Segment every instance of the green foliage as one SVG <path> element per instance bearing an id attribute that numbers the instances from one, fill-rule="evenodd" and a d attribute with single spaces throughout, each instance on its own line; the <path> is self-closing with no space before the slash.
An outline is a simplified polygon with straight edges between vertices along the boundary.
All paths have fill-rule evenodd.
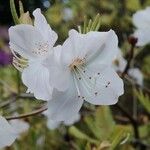
<path id="1" fill-rule="evenodd" d="M 70 149 L 77 150 L 135 150 L 138 148 L 134 148 L 133 142 L 135 140 L 133 127 L 127 117 L 118 110 L 114 109 L 111 110 L 112 107 L 105 106 L 97 107 L 93 107 L 89 106 L 84 106 L 81 119 L 77 124 L 67 127 L 62 126 L 56 130 L 53 131 L 48 129 L 46 125 L 47 121 L 43 114 L 35 117 L 26 118 L 26 121 L 30 123 L 31 126 L 28 132 L 24 134 L 8 149 L 13 150 L 66 150 Z M 126 38 L 133 33 L 134 29 L 132 22 L 132 14 L 136 11 L 150 5 L 150 0 L 129 0 L 122 1 L 118 0 L 81 0 L 83 1 L 75 0 L 71 0 L 66 3 L 63 3 L 58 0 L 56 0 L 54 4 L 44 12 L 43 12 L 53 29 L 57 31 L 59 36 L 59 40 L 58 43 L 62 43 L 68 35 L 68 30 L 73 28 L 78 29 L 80 33 L 86 33 L 90 31 L 98 31 L 96 30 L 106 31 L 111 28 L 115 30 L 119 38 L 119 44 L 126 56 L 130 46 Z M 21 92 L 25 92 L 26 88 L 22 84 L 18 82 L 20 78 L 16 70 L 10 64 L 9 66 L 0 68 L 0 104 L 11 99 L 13 94 L 18 92 L 18 87 Z M 140 142 L 149 145 L 150 143 L 150 121 L 148 117 L 150 110 L 150 100 L 148 94 L 142 91 L 135 90 L 134 92 L 140 103 L 138 106 L 138 122 L 143 114 L 140 112 L 144 112 L 144 121 L 139 122 L 139 130 Z M 43 104 L 43 101 L 32 100 L 29 98 L 18 98 L 15 102 L 5 107 L 5 109 L 0 108 L 0 113 L 6 116 L 11 115 L 15 112 L 22 114 L 27 112 L 31 112 L 33 109 L 38 108 Z M 14 0 L 10 0 L 10 5 L 11 11 L 15 24 L 23 23 L 32 24 L 32 21 L 28 12 L 26 14 L 21 1 L 19 1 L 19 16 L 17 13 Z M 143 49 L 141 47 L 139 55 L 141 56 L 138 62 L 135 58 L 135 64 L 141 67 L 145 78 L 146 76 L 146 85 L 149 86 L 150 79 L 149 78 L 150 73 L 149 71 L 150 61 L 149 50 L 147 47 L 148 54 L 142 56 Z M 131 87 L 125 85 L 126 89 L 126 93 L 120 101 L 123 106 L 129 106 L 129 108 L 133 108 Z M 73 13 L 73 18 L 67 21 L 63 19 L 63 12 L 64 8 L 70 8 Z M 129 115 L 132 115 L 132 110 L 127 108 Z M 0 47 L 6 46 L 0 40 Z M 116 117 L 118 116 L 123 119 L 123 123 Z M 140 49 L 139 48 L 135 48 L 136 52 Z M 88 109 L 88 111 L 84 110 Z"/>
<path id="2" fill-rule="evenodd" d="M 146 110 L 150 113 L 150 99 L 148 95 L 146 93 L 145 96 L 141 90 L 139 91 L 135 90 L 135 94 L 140 102 Z"/>
<path id="3" fill-rule="evenodd" d="M 112 149 L 118 148 L 118 149 L 122 146 L 118 146 L 121 144 L 125 144 L 129 139 L 130 134 L 131 136 L 131 129 L 125 126 L 121 125 L 117 125 L 114 120 L 111 113 L 110 108 L 106 106 L 102 106 L 98 108 L 97 108 L 96 112 L 91 116 L 91 115 L 85 117 L 83 123 L 88 126 L 88 131 L 87 133 L 83 133 L 82 130 L 75 127 L 74 126 L 69 128 L 69 134 L 78 139 L 80 139 L 80 143 L 82 146 L 81 139 L 82 140 L 84 144 L 85 140 L 88 144 L 87 143 L 87 148 L 91 147 L 88 145 L 94 144 L 95 146 L 95 148 L 99 148 L 101 149 L 105 147 L 106 148 L 109 150 L 114 150 Z M 90 131 L 92 134 L 92 136 L 89 135 Z M 81 145 L 80 149 L 82 149 L 82 147 Z"/>

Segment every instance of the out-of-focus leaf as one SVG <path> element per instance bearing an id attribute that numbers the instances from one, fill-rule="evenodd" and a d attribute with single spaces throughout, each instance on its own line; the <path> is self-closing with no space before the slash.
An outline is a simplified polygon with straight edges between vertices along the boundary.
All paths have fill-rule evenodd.
<path id="1" fill-rule="evenodd" d="M 150 140 L 150 123 L 143 125 L 139 127 L 140 136 L 143 138 L 147 138 L 148 139 L 149 138 Z"/>
<path id="2" fill-rule="evenodd" d="M 103 141 L 98 148 L 98 150 L 109 150 L 111 146 L 111 143 L 107 141 Z"/>
<path id="3" fill-rule="evenodd" d="M 131 11 L 135 11 L 141 8 L 140 1 L 138 0 L 126 0 L 126 5 L 127 9 Z"/>
<path id="4" fill-rule="evenodd" d="M 85 149 L 86 150 L 91 150 L 91 148 L 90 143 L 87 143 Z"/>
<path id="5" fill-rule="evenodd" d="M 45 13 L 45 16 L 48 22 L 53 25 L 59 25 L 59 24 L 62 20 L 62 16 L 61 12 L 62 8 L 61 5 L 57 4 L 47 10 Z"/>
<path id="6" fill-rule="evenodd" d="M 146 110 L 150 113 L 150 99 L 148 95 L 146 93 L 145 96 L 141 90 L 139 91 L 135 90 L 135 94 L 140 102 Z"/>
<path id="7" fill-rule="evenodd" d="M 111 146 L 111 150 L 114 150 L 118 145 L 122 143 L 123 144 L 128 141 L 130 134 L 130 132 L 129 128 L 124 127 L 126 126 L 121 126 L 117 125 L 114 129 L 111 135 L 110 136 Z"/>
<path id="8" fill-rule="evenodd" d="M 92 116 L 88 116 L 84 118 L 84 120 L 88 127 L 97 139 L 101 140 L 102 141 L 107 139 L 109 135 L 109 133 L 111 133 L 114 127 L 115 123 L 112 117 L 112 115 L 109 107 L 107 106 L 102 106 L 98 108 L 97 109 L 93 117 Z"/>
<path id="9" fill-rule="evenodd" d="M 99 142 L 96 140 L 91 138 L 87 135 L 78 129 L 74 126 L 73 126 L 69 128 L 69 133 L 73 136 L 79 139 L 85 140 L 91 143 L 97 144 Z"/>

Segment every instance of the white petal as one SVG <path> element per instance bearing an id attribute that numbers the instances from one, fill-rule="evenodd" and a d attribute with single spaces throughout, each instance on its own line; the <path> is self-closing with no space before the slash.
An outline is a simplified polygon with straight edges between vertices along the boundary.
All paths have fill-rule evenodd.
<path id="1" fill-rule="evenodd" d="M 45 18 L 42 14 L 40 9 L 39 8 L 37 9 L 33 12 L 34 18 L 35 16 L 34 25 L 39 31 L 43 36 L 45 40 L 49 42 L 50 47 L 52 47 L 55 43 L 58 37 L 57 35 L 51 28 L 47 22 Z"/>
<path id="2" fill-rule="evenodd" d="M 150 16 L 149 18 L 150 11 L 150 7 L 148 7 L 144 10 L 141 10 L 136 12 L 133 16 L 133 22 L 136 27 L 142 29 L 150 29 Z"/>
<path id="3" fill-rule="evenodd" d="M 70 119 L 70 118 L 78 113 L 83 103 L 83 100 L 80 100 L 79 101 L 78 96 L 75 89 L 72 84 L 68 90 L 67 91 L 63 92 L 54 91 L 53 93 L 53 97 L 51 101 L 48 102 L 48 115 L 51 120 L 58 121 L 66 121 Z"/>
<path id="4" fill-rule="evenodd" d="M 87 61 L 87 63 L 92 65 L 97 64 L 97 65 L 106 64 L 111 65 L 113 60 L 116 58 L 118 51 L 118 40 L 117 36 L 113 30 L 111 30 L 107 32 L 101 33 L 100 31 L 99 34 L 102 34 L 103 38 L 102 38 L 98 40 L 103 40 L 103 45 L 97 49 L 96 49 L 93 53 L 91 49 L 91 55 L 89 55 L 89 57 Z"/>
<path id="5" fill-rule="evenodd" d="M 16 133 L 20 134 L 27 131 L 29 128 L 29 124 L 27 122 L 20 120 L 12 120 L 8 122 L 10 123 L 10 124 L 14 129 Z"/>
<path id="6" fill-rule="evenodd" d="M 49 50 L 49 46 L 47 42 L 48 41 L 45 41 L 43 37 L 39 31 L 34 27 L 30 25 L 19 25 L 9 28 L 9 34 L 10 40 L 9 45 L 10 43 L 10 48 L 21 55 L 23 57 L 29 59 L 35 59 L 39 58 L 44 57 L 46 56 Z"/>
<path id="7" fill-rule="evenodd" d="M 90 32 L 86 34 L 81 34 L 74 30 L 71 30 L 69 33 L 69 37 L 65 42 L 62 47 L 62 63 L 66 65 L 72 64 L 71 63 L 72 61 L 77 58 L 84 59 L 88 62 L 93 60 L 98 61 L 102 63 L 103 62 L 107 63 L 107 64 L 112 62 L 112 61 L 115 57 L 117 54 L 118 44 L 118 40 L 116 34 L 111 30 L 107 32 Z"/>
<path id="8" fill-rule="evenodd" d="M 64 124 L 69 126 L 73 124 L 74 124 L 74 123 L 79 121 L 81 117 L 79 113 L 77 113 L 77 114 L 73 116 L 68 120 L 64 121 Z"/>
<path id="9" fill-rule="evenodd" d="M 123 72 L 127 64 L 127 62 L 123 57 L 121 50 L 118 48 L 118 52 L 117 56 L 114 60 L 112 66 L 115 70 L 116 71 Z"/>
<path id="10" fill-rule="evenodd" d="M 4 117 L 0 116 L 0 148 L 2 148 L 6 146 L 10 146 L 15 140 L 17 138 L 17 134 L 16 133 L 12 127 L 7 121 Z"/>
<path id="11" fill-rule="evenodd" d="M 143 29 L 139 29 L 135 31 L 134 36 L 138 38 L 138 41 L 137 46 L 143 46 L 149 43 L 150 43 L 150 27 L 149 30 Z"/>
<path id="12" fill-rule="evenodd" d="M 34 96 L 38 99 L 44 100 L 48 100 L 47 101 L 51 99 L 52 94 L 52 90 L 53 90 L 49 83 L 50 83 L 49 79 L 50 77 L 48 69 L 39 63 L 31 63 L 33 64 L 29 64 L 29 66 L 23 70 L 22 77 L 23 82 L 28 88 L 30 92 L 33 92 Z"/>
<path id="13" fill-rule="evenodd" d="M 100 105 L 110 105 L 114 104 L 118 101 L 118 97 L 124 93 L 123 82 L 122 80 L 111 67 L 107 66 L 103 65 L 105 66 L 97 66 L 90 68 L 87 67 L 85 70 L 85 75 L 81 76 L 81 80 L 78 81 L 78 85 L 80 89 L 81 97 L 82 98 L 87 101 L 93 104 Z"/>
<path id="14" fill-rule="evenodd" d="M 48 60 L 47 67 L 48 68 L 50 73 L 51 73 L 50 78 L 50 85 L 55 88 L 59 90 L 60 91 L 64 91 L 69 87 L 71 75 L 70 70 L 69 71 L 68 67 L 64 67 L 61 63 L 60 61 L 61 49 L 62 51 L 61 46 L 58 46 L 54 48 L 52 53 L 50 57 L 46 60 Z"/>
<path id="15" fill-rule="evenodd" d="M 134 79 L 135 79 L 138 84 L 142 86 L 143 84 L 143 75 L 141 71 L 137 68 L 130 68 L 128 72 L 129 76 L 130 76 Z"/>
<path id="16" fill-rule="evenodd" d="M 59 126 L 61 122 L 52 120 L 50 119 L 48 119 L 47 123 L 47 127 L 51 130 L 53 130 L 59 127 Z"/>

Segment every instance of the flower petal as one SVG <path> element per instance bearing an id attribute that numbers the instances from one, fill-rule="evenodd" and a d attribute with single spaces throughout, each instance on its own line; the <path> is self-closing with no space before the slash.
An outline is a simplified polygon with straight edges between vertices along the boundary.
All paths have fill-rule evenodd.
<path id="1" fill-rule="evenodd" d="M 77 96 L 77 94 L 73 85 L 66 91 L 64 92 L 59 92 L 55 90 L 54 89 L 53 96 L 52 100 L 48 102 L 48 114 L 49 118 L 55 121 L 65 121 L 70 120 L 71 117 L 78 113 L 83 103 L 83 100 L 79 100 Z"/>
<path id="2" fill-rule="evenodd" d="M 96 61 L 103 62 L 111 63 L 115 56 L 117 55 L 118 41 L 116 34 L 111 30 L 107 32 L 90 32 L 86 34 L 81 34 L 74 30 L 71 30 L 69 33 L 69 37 L 65 42 L 62 47 L 62 55 L 61 57 L 63 64 L 70 65 L 73 60 L 77 58 L 86 59 L 86 61 L 95 60 L 96 58 Z"/>
<path id="3" fill-rule="evenodd" d="M 87 63 L 92 65 L 95 64 L 99 65 L 104 64 L 111 65 L 113 60 L 116 58 L 118 51 L 118 40 L 117 36 L 113 30 L 111 30 L 107 32 L 99 32 L 103 38 L 102 38 L 98 40 L 103 40 L 103 45 L 97 49 L 93 52 L 91 50 L 91 55 L 87 55 L 89 56 L 87 59 Z"/>
<path id="4" fill-rule="evenodd" d="M 14 129 L 16 133 L 21 134 L 24 132 L 26 132 L 29 128 L 29 124 L 26 122 L 22 120 L 13 120 L 9 121 L 10 124 Z"/>
<path id="5" fill-rule="evenodd" d="M 60 61 L 61 49 L 62 51 L 61 46 L 56 46 L 58 47 L 54 47 L 54 49 L 51 55 L 47 60 L 48 60 L 47 67 L 48 68 L 50 73 L 51 73 L 50 78 L 50 85 L 60 91 L 65 91 L 69 86 L 71 77 L 70 70 L 69 70 L 67 66 L 67 68 L 63 66 L 62 65 Z M 49 65 L 50 64 L 52 65 Z"/>
<path id="6" fill-rule="evenodd" d="M 53 88 L 49 85 L 50 81 L 49 83 L 49 73 L 48 69 L 39 63 L 31 63 L 33 64 L 29 64 L 29 66 L 23 70 L 22 77 L 23 83 L 28 87 L 28 91 L 33 92 L 35 97 L 38 99 L 45 100 L 47 101 L 51 99 L 52 93 Z"/>
<path id="7" fill-rule="evenodd" d="M 10 146 L 15 140 L 17 137 L 17 135 L 13 128 L 11 126 L 4 117 L 0 116 L 0 148 L 2 148 L 6 146 Z"/>
<path id="8" fill-rule="evenodd" d="M 78 86 L 80 90 L 80 97 L 89 102 L 93 104 L 100 105 L 109 105 L 114 104 L 118 101 L 118 97 L 124 93 L 123 82 L 122 80 L 112 68 L 108 66 L 104 65 L 103 66 L 101 65 L 102 66 L 97 66 L 90 68 L 91 67 L 85 69 L 85 75 L 83 75 L 81 76 L 81 80 L 78 81 Z"/>
<path id="9" fill-rule="evenodd" d="M 128 72 L 129 76 L 130 76 L 134 79 L 135 79 L 137 83 L 141 86 L 143 86 L 143 75 L 141 71 L 137 68 L 130 68 Z"/>
<path id="10" fill-rule="evenodd" d="M 149 30 L 143 29 L 139 29 L 135 31 L 134 36 L 138 38 L 137 46 L 143 46 L 149 43 L 150 43 L 150 28 Z"/>
<path id="11" fill-rule="evenodd" d="M 40 58 L 46 55 L 47 55 L 49 49 L 49 45 L 48 45 L 47 41 L 45 41 L 43 37 L 39 31 L 34 27 L 31 25 L 16 25 L 18 26 L 10 27 L 9 30 L 9 34 L 10 40 L 9 45 L 10 43 L 10 48 L 14 51 L 18 53 L 23 57 L 29 59 L 35 59 Z"/>
<path id="12" fill-rule="evenodd" d="M 43 36 L 46 41 L 48 41 L 48 42 L 50 46 L 50 47 L 54 47 L 53 46 L 55 43 L 58 37 L 57 35 L 51 28 L 47 22 L 45 18 L 42 14 L 40 9 L 38 8 L 33 12 L 34 18 L 35 16 L 34 25 L 39 31 Z"/>
<path id="13" fill-rule="evenodd" d="M 123 72 L 127 64 L 127 62 L 123 57 L 121 50 L 118 48 L 118 53 L 112 64 L 112 68 L 113 67 L 115 71 Z"/>
<path id="14" fill-rule="evenodd" d="M 149 18 L 150 11 L 150 7 L 148 7 L 144 10 L 141 10 L 136 12 L 133 16 L 133 22 L 136 27 L 142 29 L 150 29 L 150 16 Z"/>
<path id="15" fill-rule="evenodd" d="M 61 123 L 60 121 L 54 121 L 50 119 L 48 119 L 47 123 L 47 127 L 51 130 L 53 130 L 57 128 L 58 128 Z"/>

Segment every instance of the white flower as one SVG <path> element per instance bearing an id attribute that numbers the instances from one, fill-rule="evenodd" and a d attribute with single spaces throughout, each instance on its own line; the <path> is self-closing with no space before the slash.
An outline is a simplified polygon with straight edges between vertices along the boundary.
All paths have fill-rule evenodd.
<path id="1" fill-rule="evenodd" d="M 0 148 L 2 148 L 6 146 L 9 146 L 14 142 L 18 135 L 17 134 L 14 129 L 8 122 L 4 117 L 0 116 Z"/>
<path id="2" fill-rule="evenodd" d="M 62 122 L 63 121 L 57 121 L 53 120 L 50 118 L 49 117 L 47 114 L 48 119 L 47 123 L 47 127 L 51 130 L 58 128 L 60 125 L 62 123 L 67 126 L 68 126 L 72 125 L 80 120 L 80 115 L 78 112 L 77 114 L 73 116 L 69 119 Z"/>
<path id="3" fill-rule="evenodd" d="M 18 138 L 20 138 L 20 135 L 25 132 L 29 129 L 29 124 L 26 122 L 25 121 L 16 119 L 17 120 L 13 120 L 9 121 L 9 122 L 12 127 L 13 129 L 14 127 L 14 131 L 18 134 Z"/>
<path id="4" fill-rule="evenodd" d="M 40 9 L 36 9 L 33 13 L 33 14 L 35 18 L 34 22 L 34 26 L 30 25 L 27 25 L 23 24 L 14 26 L 9 29 L 10 43 L 10 47 L 16 58 L 21 61 L 25 61 L 24 60 L 20 60 L 15 53 L 16 52 L 26 59 L 28 59 L 28 66 L 26 66 L 22 73 L 22 78 L 23 82 L 28 88 L 28 92 L 32 92 L 37 99 L 48 100 L 51 98 L 52 91 L 52 87 L 49 84 L 49 72 L 46 66 L 47 64 L 47 59 L 51 53 L 53 49 L 53 47 L 57 39 L 57 35 L 51 28 L 47 23 L 46 19 L 45 18 L 41 13 Z"/>
<path id="5" fill-rule="evenodd" d="M 150 43 L 150 16 L 149 18 L 150 12 L 150 7 L 148 7 L 144 10 L 141 10 L 136 12 L 133 16 L 133 21 L 134 25 L 138 28 L 137 29 L 134 34 L 134 36 L 138 38 L 138 42 L 137 45 L 139 46 L 143 46 L 149 43 Z"/>
<path id="6" fill-rule="evenodd" d="M 109 105 L 114 104 L 118 101 L 118 97 L 124 93 L 123 82 L 112 68 L 111 65 L 117 54 L 118 44 L 118 40 L 116 34 L 111 30 L 107 32 L 90 32 L 86 34 L 81 34 L 74 30 L 69 31 L 69 37 L 64 43 L 61 48 L 54 52 L 56 56 L 60 56 L 60 61 L 56 62 L 57 67 L 50 68 L 51 72 L 52 72 L 51 77 L 51 85 L 56 88 L 53 92 L 52 100 L 48 102 L 48 112 L 49 118 L 55 121 L 64 121 L 69 120 L 73 116 L 78 113 L 84 101 L 84 100 L 90 103 L 98 105 Z M 57 89 L 63 92 L 58 92 L 56 89 Z"/>
<path id="7" fill-rule="evenodd" d="M 127 61 L 123 58 L 121 50 L 118 48 L 118 53 L 115 59 L 114 60 L 112 65 L 115 70 L 116 71 L 123 72 L 127 64 Z"/>
<path id="8" fill-rule="evenodd" d="M 64 8 L 63 13 L 63 19 L 66 21 L 72 20 L 73 18 L 73 12 L 71 8 Z"/>
<path id="9" fill-rule="evenodd" d="M 131 76 L 137 83 L 138 84 L 142 86 L 143 84 L 143 75 L 141 71 L 137 68 L 131 68 L 131 70 L 130 68 L 128 72 L 129 76 Z"/>

